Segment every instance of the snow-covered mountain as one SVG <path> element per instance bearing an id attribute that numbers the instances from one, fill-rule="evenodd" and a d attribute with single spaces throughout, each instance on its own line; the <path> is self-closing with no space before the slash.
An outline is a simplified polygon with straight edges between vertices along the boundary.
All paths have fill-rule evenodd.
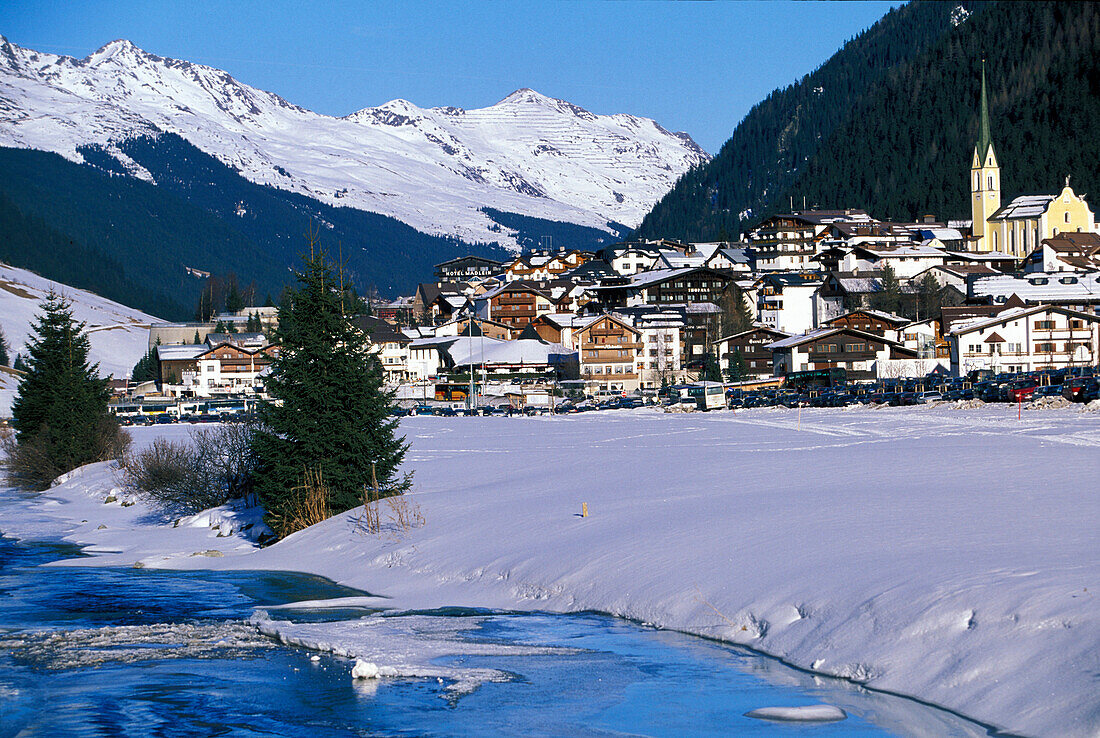
<path id="1" fill-rule="evenodd" d="M 653 120 L 627 115 L 598 115 L 527 89 L 518 90 L 491 107 L 473 110 L 449 107 L 422 109 L 402 99 L 340 117 L 324 116 L 294 105 L 276 95 L 244 85 L 221 70 L 146 53 L 127 41 L 113 41 L 82 60 L 20 48 L 0 36 L 0 145 L 51 151 L 81 163 L 80 145 L 97 144 L 110 149 L 135 176 L 153 180 L 150 174 L 111 145 L 132 136 L 173 132 L 240 172 L 246 179 L 312 197 L 332 205 L 348 206 L 392 216 L 423 232 L 515 247 L 513 236 L 480 211 L 481 207 L 608 230 L 608 221 L 634 226 L 685 170 L 709 159 L 687 134 L 668 132 Z"/>
<path id="2" fill-rule="evenodd" d="M 85 322 L 90 344 L 90 361 L 98 363 L 101 376 L 128 377 L 134 365 L 148 350 L 149 324 L 160 319 L 109 300 L 93 293 L 49 280 L 29 271 L 0 264 L 0 326 L 8 343 L 10 357 L 13 361 L 16 354 L 26 352 L 25 344 L 32 333 L 35 320 L 41 313 L 41 303 L 51 289 L 69 299 L 75 320 Z M 0 417 L 10 415 L 10 406 L 18 384 L 17 376 L 0 368 Z"/>

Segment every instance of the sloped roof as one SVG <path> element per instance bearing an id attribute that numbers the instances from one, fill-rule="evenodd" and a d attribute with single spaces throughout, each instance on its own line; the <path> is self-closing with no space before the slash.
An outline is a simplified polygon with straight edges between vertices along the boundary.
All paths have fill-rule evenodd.
<path id="1" fill-rule="evenodd" d="M 1002 207 L 991 216 L 990 220 L 1036 219 L 1040 217 L 1047 209 L 1052 201 L 1056 199 L 1056 195 L 1039 194 L 1037 195 L 1022 195 L 1014 199 L 1007 205 Z"/>
<path id="2" fill-rule="evenodd" d="M 949 334 L 956 335 L 983 329 L 1037 313 L 1050 310 L 1095 322 L 1100 322 L 1100 316 L 1080 312 L 1048 304 L 1010 308 L 1005 309 L 990 317 L 978 317 L 957 322 L 950 327 Z"/>
<path id="3" fill-rule="evenodd" d="M 792 334 L 767 326 L 761 325 L 754 325 L 752 328 L 717 339 L 711 344 L 721 343 L 748 335 L 757 332 L 764 332 L 779 337 L 783 337 L 780 340 L 791 337 Z"/>
<path id="4" fill-rule="evenodd" d="M 171 360 L 187 360 L 194 359 L 207 351 L 208 347 L 204 344 L 186 344 L 184 345 L 157 345 L 156 347 L 158 360 L 162 361 Z"/>
<path id="5" fill-rule="evenodd" d="M 903 325 L 909 323 L 909 319 L 893 314 L 881 311 L 865 308 L 858 308 L 837 316 L 825 322 L 830 323 L 853 315 L 862 313 L 871 316 L 888 323 L 899 325 Z"/>
<path id="6" fill-rule="evenodd" d="M 856 329 L 844 327 L 836 328 L 818 328 L 803 334 L 791 336 L 769 344 L 765 347 L 773 350 L 798 346 L 819 339 L 842 334 L 850 335 L 868 341 L 885 344 L 897 349 L 904 348 L 902 344 L 885 338 L 883 336 Z"/>
<path id="7" fill-rule="evenodd" d="M 1092 273 L 1052 272 L 1053 273 L 1033 272 L 1020 277 L 1012 275 L 1000 274 L 976 279 L 971 286 L 972 297 L 1006 298 L 1013 293 L 1025 301 L 1034 302 L 1076 300 L 1100 301 L 1100 274 Z"/>

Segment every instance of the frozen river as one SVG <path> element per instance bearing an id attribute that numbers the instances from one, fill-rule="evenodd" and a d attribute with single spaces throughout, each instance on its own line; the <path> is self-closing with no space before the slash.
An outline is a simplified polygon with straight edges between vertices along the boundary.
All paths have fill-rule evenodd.
<path id="1" fill-rule="evenodd" d="M 284 645 L 261 634 L 248 620 L 257 609 L 309 601 L 310 605 L 278 607 L 279 618 L 316 629 L 380 615 L 355 607 L 324 609 L 324 600 L 362 594 L 316 577 L 278 572 L 188 572 L 125 568 L 48 567 L 41 564 L 79 554 L 73 546 L 0 538 L 0 736 L 157 736 L 534 735 L 985 735 L 984 728 L 910 700 L 869 692 L 844 681 L 816 678 L 745 650 L 596 614 L 561 615 L 457 610 L 386 616 L 438 639 L 437 620 L 467 646 L 435 660 L 441 668 L 484 669 L 507 675 L 502 681 L 488 680 L 467 693 L 449 690 L 449 679 L 405 678 L 353 681 L 349 659 Z M 849 716 L 841 722 L 806 724 L 769 722 L 744 716 L 755 708 L 819 704 L 841 707 Z"/>

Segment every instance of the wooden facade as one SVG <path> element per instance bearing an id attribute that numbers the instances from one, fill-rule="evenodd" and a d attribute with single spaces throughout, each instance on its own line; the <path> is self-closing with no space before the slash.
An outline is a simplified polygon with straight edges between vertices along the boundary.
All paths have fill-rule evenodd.
<path id="1" fill-rule="evenodd" d="M 745 375 L 749 377 L 769 377 L 774 375 L 773 352 L 768 347 L 771 343 L 789 337 L 787 333 L 763 326 L 759 326 L 752 329 L 723 338 L 714 343 L 720 365 L 724 371 L 732 354 L 740 353 L 745 365 Z"/>
<path id="2" fill-rule="evenodd" d="M 609 315 L 602 315 L 577 331 L 574 339 L 579 351 L 580 376 L 592 389 L 632 391 L 638 388 L 639 378 L 636 365 L 643 348 L 640 332 L 625 322 Z"/>

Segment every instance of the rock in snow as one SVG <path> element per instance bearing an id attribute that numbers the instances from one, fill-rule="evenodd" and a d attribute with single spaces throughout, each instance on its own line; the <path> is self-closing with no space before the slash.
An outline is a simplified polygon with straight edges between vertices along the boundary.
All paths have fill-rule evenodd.
<path id="1" fill-rule="evenodd" d="M 361 659 L 357 659 L 352 670 L 352 679 L 374 679 L 380 677 L 380 671 L 377 665 L 371 662 L 365 661 Z"/>
<path id="2" fill-rule="evenodd" d="M 767 707 L 752 710 L 744 714 L 748 717 L 765 720 L 784 722 L 834 722 L 846 719 L 848 715 L 841 709 L 831 705 L 820 704 L 816 705 L 789 707 Z"/>
<path id="3" fill-rule="evenodd" d="M 115 142 L 134 136 L 174 132 L 255 182 L 291 191 L 337 206 L 351 207 L 392 216 L 423 232 L 516 247 L 515 235 L 495 225 L 481 207 L 608 230 L 608 220 L 634 227 L 686 170 L 710 158 L 686 133 L 670 133 L 653 120 L 624 114 L 598 115 L 528 89 L 518 90 L 490 107 L 468 110 L 452 107 L 424 109 L 400 99 L 337 118 L 318 114 L 239 82 L 222 70 L 150 54 L 125 41 L 114 41 L 82 60 L 24 49 L 0 37 L 0 145 L 51 151 L 81 163 L 78 146 L 97 143 L 111 151 Z M 151 174 L 115 149 L 117 158 L 135 176 L 151 180 Z"/>

